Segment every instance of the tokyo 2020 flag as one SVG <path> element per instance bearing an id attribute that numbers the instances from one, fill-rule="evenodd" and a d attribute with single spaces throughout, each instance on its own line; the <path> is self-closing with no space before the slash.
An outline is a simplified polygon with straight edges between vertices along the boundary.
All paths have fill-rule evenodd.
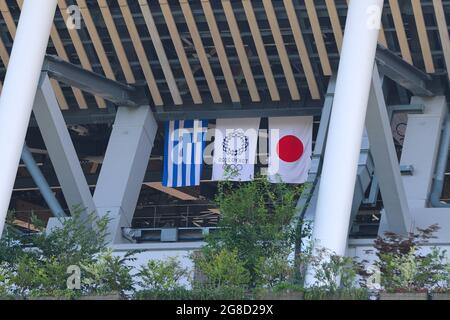
<path id="1" fill-rule="evenodd" d="M 249 181 L 253 179 L 254 175 L 254 168 L 256 157 L 256 153 L 260 118 L 245 118 L 241 119 L 217 119 L 216 123 L 214 147 L 213 168 L 212 180 L 217 181 L 223 180 L 238 181 Z"/>
<path id="2" fill-rule="evenodd" d="M 309 170 L 311 165 L 312 143 L 313 117 L 307 116 L 305 117 L 289 117 L 269 118 L 269 160 L 268 177 L 271 182 L 276 183 L 282 182 L 287 183 L 304 183 L 307 179 Z"/>

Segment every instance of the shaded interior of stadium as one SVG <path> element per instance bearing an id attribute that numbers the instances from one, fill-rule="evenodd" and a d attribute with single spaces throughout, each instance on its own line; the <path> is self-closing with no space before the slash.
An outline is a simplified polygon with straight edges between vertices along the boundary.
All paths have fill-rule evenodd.
<path id="1" fill-rule="evenodd" d="M 160 120 L 181 118 L 214 110 L 210 127 L 214 126 L 214 117 L 266 116 L 278 111 L 280 115 L 295 112 L 314 115 L 316 136 L 329 81 L 337 69 L 347 6 L 346 1 L 175 1 L 74 1 L 59 1 L 48 53 L 112 79 L 145 88 L 148 100 Z M 436 14 L 436 3 L 430 0 L 408 1 L 386 1 L 379 44 L 418 69 L 430 75 L 430 88 L 449 97 L 449 80 L 450 52 L 445 52 L 447 39 L 441 35 L 449 29 L 445 22 L 445 31 Z M 161 187 L 162 174 L 163 140 L 162 121 L 157 135 L 132 226 L 139 228 L 177 227 L 181 228 L 214 227 L 219 217 L 216 209 L 209 203 L 214 196 L 216 183 L 207 181 L 211 178 L 211 168 L 206 166 L 201 187 L 170 190 Z M 53 87 L 67 123 L 89 185 L 95 187 L 116 112 L 116 106 L 88 93 L 79 91 L 55 81 Z M 18 214 L 18 223 L 27 227 L 31 211 L 44 217 L 51 216 L 38 190 L 25 167 L 20 167 L 11 206 Z M 21 0 L 0 0 L 0 39 L 1 75 L 3 79 L 20 12 Z M 376 236 L 382 199 L 378 191 L 369 187 L 353 224 L 352 237 Z M 33 118 L 30 125 L 27 142 L 49 183 L 57 193 L 58 200 L 64 204 L 64 197 L 58 188 L 59 184 L 38 129 Z M 385 98 L 388 106 L 410 105 L 411 92 L 391 79 L 384 78 Z M 78 4 L 83 14 L 81 29 L 68 30 L 66 24 L 66 7 Z M 401 153 L 405 122 L 391 119 L 397 151 Z M 450 22 L 450 1 L 442 1 L 439 9 Z M 450 190 L 447 178 L 441 200 L 450 200 Z M 150 12 L 157 30 L 151 29 L 146 15 Z M 174 76 L 167 75 L 168 66 L 160 61 L 167 61 Z M 186 240 L 193 240 L 196 236 L 186 232 Z M 267 129 L 267 122 L 264 118 L 260 129 Z M 155 36 L 160 39 L 162 46 L 155 45 Z M 147 240 L 153 240 L 150 233 Z"/>

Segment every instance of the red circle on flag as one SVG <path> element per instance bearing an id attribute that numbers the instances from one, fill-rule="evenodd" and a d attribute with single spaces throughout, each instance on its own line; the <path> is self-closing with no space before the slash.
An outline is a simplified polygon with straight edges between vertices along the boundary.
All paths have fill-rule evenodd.
<path id="1" fill-rule="evenodd" d="M 277 152 L 280 159 L 286 162 L 294 162 L 300 159 L 304 152 L 304 146 L 301 140 L 297 137 L 293 135 L 289 135 L 282 137 L 279 141 L 277 145 Z"/>

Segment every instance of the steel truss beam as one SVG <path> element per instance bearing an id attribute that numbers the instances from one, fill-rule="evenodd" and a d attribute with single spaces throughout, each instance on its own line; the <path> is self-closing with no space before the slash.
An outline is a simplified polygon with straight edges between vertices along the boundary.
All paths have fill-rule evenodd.
<path id="1" fill-rule="evenodd" d="M 64 119 L 67 125 L 71 125 L 108 124 L 113 124 L 116 116 L 116 110 L 115 106 L 114 108 L 102 109 L 81 109 L 64 111 L 63 114 Z M 29 126 L 32 127 L 38 127 L 35 117 L 32 117 Z"/>
<path id="2" fill-rule="evenodd" d="M 308 115 L 319 116 L 322 111 L 320 106 L 300 106 L 298 101 L 290 101 L 288 102 L 275 102 L 243 103 L 238 104 L 226 103 L 206 105 L 201 105 L 160 107 L 156 107 L 155 118 L 160 121 L 175 120 L 198 119 L 238 118 L 253 117 L 272 117 L 295 116 L 304 116 Z"/>
<path id="3" fill-rule="evenodd" d="M 73 86 L 121 106 L 136 107 L 147 103 L 145 96 L 144 89 L 137 86 L 127 85 L 109 79 L 96 73 L 84 69 L 78 66 L 51 55 L 46 55 L 43 65 L 42 71 L 48 73 L 50 77 L 68 85 Z"/>
<path id="4" fill-rule="evenodd" d="M 296 101 L 287 100 L 279 102 L 262 102 L 258 103 L 246 102 L 234 103 L 228 102 L 220 103 L 184 104 L 180 106 L 163 106 L 155 108 L 155 119 L 159 121 L 191 119 L 196 118 L 207 119 L 245 117 L 272 117 L 310 115 L 321 115 L 320 105 L 300 103 Z M 103 98 L 118 106 L 135 107 L 148 103 L 143 86 L 126 85 L 82 68 L 53 56 L 47 55 L 44 62 L 43 69 L 51 77 L 68 85 L 75 87 Z M 426 96 L 432 96 L 436 95 L 433 78 L 429 75 L 409 64 L 388 49 L 378 46 L 376 58 L 380 72 L 410 91 L 415 95 Z M 91 119 L 89 110 L 88 118 L 78 114 L 67 113 L 68 124 L 75 123 L 80 124 L 85 122 L 94 123 L 111 123 L 113 115 L 100 113 Z"/>
<path id="5" fill-rule="evenodd" d="M 426 73 L 408 63 L 391 51 L 379 45 L 376 54 L 376 59 L 380 73 L 381 73 L 408 90 L 415 95 L 422 96 L 435 96 L 437 93 L 434 87 L 434 82 L 432 77 Z"/>

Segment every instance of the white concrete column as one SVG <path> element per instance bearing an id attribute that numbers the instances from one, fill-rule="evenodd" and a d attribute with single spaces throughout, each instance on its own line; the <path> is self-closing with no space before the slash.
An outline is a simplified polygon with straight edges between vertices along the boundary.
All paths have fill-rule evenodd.
<path id="1" fill-rule="evenodd" d="M 35 95 L 46 50 L 56 7 L 58 0 L 25 0 L 18 26 L 0 100 L 0 149 L 2 153 L 0 164 L 0 234 L 2 233 L 17 171 Z"/>
<path id="2" fill-rule="evenodd" d="M 331 116 L 317 205 L 313 236 L 315 247 L 324 247 L 339 255 L 345 255 L 350 219 L 351 210 L 361 144 L 376 52 L 377 40 L 380 26 L 383 0 L 355 0 L 350 2 L 349 7 L 339 68 L 338 73 L 334 103 Z"/>

